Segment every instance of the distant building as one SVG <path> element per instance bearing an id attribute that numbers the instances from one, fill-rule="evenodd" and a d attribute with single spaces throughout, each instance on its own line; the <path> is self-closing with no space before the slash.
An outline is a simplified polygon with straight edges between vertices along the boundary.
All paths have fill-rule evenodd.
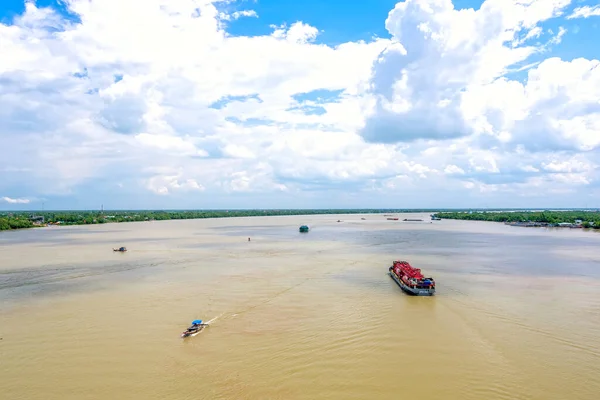
<path id="1" fill-rule="evenodd" d="M 35 225 L 43 225 L 45 221 L 45 218 L 42 216 L 32 216 L 28 219 Z"/>

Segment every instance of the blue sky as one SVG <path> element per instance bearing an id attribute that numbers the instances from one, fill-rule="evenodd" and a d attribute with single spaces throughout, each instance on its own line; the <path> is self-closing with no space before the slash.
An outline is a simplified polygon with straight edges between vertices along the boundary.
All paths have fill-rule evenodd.
<path id="1" fill-rule="evenodd" d="M 249 18 L 234 21 L 228 30 L 233 35 L 260 35 L 270 33 L 271 29 L 269 25 L 291 24 L 299 20 L 319 28 L 322 32 L 319 38 L 318 42 L 334 45 L 349 41 L 370 40 L 373 36 L 384 37 L 390 36 L 382 23 L 396 2 L 392 0 L 375 0 L 368 2 L 351 2 L 340 0 L 323 1 L 313 0 L 298 2 L 284 2 L 273 0 L 252 2 L 248 1 L 244 2 L 259 15 L 259 19 Z"/>
<path id="2" fill-rule="evenodd" d="M 23 14 L 25 10 L 25 0 L 3 0 L 0 6 L 0 21 L 4 23 L 11 23 L 14 18 Z M 73 16 L 69 11 L 68 7 L 66 2 L 57 0 L 38 0 L 34 2 L 37 7 L 51 7 L 65 17 L 72 18 Z"/>
<path id="3" fill-rule="evenodd" d="M 600 7 L 592 0 L 533 1 L 525 5 L 515 0 L 468 1 L 410 0 L 403 2 L 375 0 L 369 2 L 244 0 L 202 5 L 198 14 L 194 0 L 132 0 L 126 4 L 107 0 L 38 1 L 26 11 L 24 1 L 4 0 L 0 5 L 0 38 L 8 55 L 0 63 L 0 139 L 10 151 L 0 161 L 0 209 L 98 208 L 101 203 L 107 208 L 488 207 L 600 207 L 598 175 L 600 72 L 597 43 L 600 38 Z"/>

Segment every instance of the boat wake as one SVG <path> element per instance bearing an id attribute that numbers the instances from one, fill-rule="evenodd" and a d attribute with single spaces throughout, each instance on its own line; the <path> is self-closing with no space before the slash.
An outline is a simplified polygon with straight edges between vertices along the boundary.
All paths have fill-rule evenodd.
<path id="1" fill-rule="evenodd" d="M 212 323 L 225 314 L 223 313 L 221 313 L 221 314 L 206 322 L 207 325 L 208 323 L 208 325 Z"/>

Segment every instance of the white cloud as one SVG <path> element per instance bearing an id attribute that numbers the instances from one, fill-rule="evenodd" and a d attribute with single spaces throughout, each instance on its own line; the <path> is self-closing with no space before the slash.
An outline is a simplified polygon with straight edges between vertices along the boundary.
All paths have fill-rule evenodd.
<path id="1" fill-rule="evenodd" d="M 296 22 L 288 28 L 286 28 L 285 24 L 281 26 L 277 26 L 273 25 L 271 27 L 275 29 L 272 36 L 279 39 L 284 39 L 292 43 L 303 44 L 314 41 L 318 34 L 318 29 L 302 22 Z"/>
<path id="2" fill-rule="evenodd" d="M 561 26 L 559 29 L 558 33 L 548 41 L 548 44 L 557 45 L 555 44 L 560 44 L 562 41 L 563 36 L 567 33 L 567 29 Z M 553 33 L 550 29 L 549 32 L 549 33 Z"/>
<path id="3" fill-rule="evenodd" d="M 474 92 L 472 102 L 481 104 L 478 111 L 491 125 L 491 131 L 506 130 L 512 132 L 509 142 L 522 144 L 531 150 L 542 151 L 566 149 L 584 151 L 597 149 L 600 144 L 600 137 L 597 133 L 600 128 L 600 105 L 597 99 L 600 92 L 600 61 L 580 58 L 569 62 L 554 57 L 545 60 L 535 68 L 529 70 L 527 84 L 503 79 L 499 79 L 480 89 L 478 93 Z M 490 101 L 481 101 L 483 96 L 489 96 Z"/>
<path id="4" fill-rule="evenodd" d="M 208 156 L 207 152 L 201 149 L 196 148 L 196 146 L 187 139 L 176 136 L 142 133 L 140 133 L 134 136 L 143 146 L 153 147 L 165 151 L 172 151 L 181 156 L 185 155 Z"/>
<path id="5" fill-rule="evenodd" d="M 450 0 L 407 0 L 396 5 L 384 23 L 393 38 L 329 45 L 320 43 L 322 28 L 300 21 L 271 27 L 271 34 L 251 37 L 229 35 L 228 24 L 241 17 L 260 18 L 253 10 L 238 9 L 242 4 L 204 0 L 69 0 L 68 5 L 81 24 L 28 2 L 25 13 L 10 25 L 0 24 L 0 48 L 12 57 L 0 57 L 0 138 L 7 151 L 0 160 L 0 190 L 5 193 L 31 193 L 37 196 L 85 196 L 87 186 L 100 190 L 128 190 L 132 197 L 124 207 L 134 206 L 137 199 L 151 194 L 192 199 L 213 195 L 232 196 L 232 204 L 252 206 L 238 197 L 260 192 L 284 199 L 313 199 L 317 190 L 338 190 L 346 195 L 357 194 L 356 206 L 367 205 L 359 198 L 385 199 L 387 194 L 410 191 L 429 197 L 429 189 L 444 188 L 445 196 L 464 202 L 466 192 L 495 197 L 536 187 L 536 193 L 571 193 L 581 187 L 597 187 L 600 140 L 600 61 L 578 58 L 568 61 L 552 56 L 552 48 L 570 33 L 562 26 L 553 34 L 545 24 L 552 19 L 563 18 L 571 0 L 486 0 L 478 10 L 456 10 Z M 594 15 L 596 7 L 580 7 L 569 17 Z M 330 206 L 332 195 L 322 194 L 320 202 Z"/>
<path id="6" fill-rule="evenodd" d="M 503 0 L 489 0 L 483 3 L 479 10 L 456 10 L 450 0 L 408 0 L 397 4 L 386 20 L 386 26 L 396 41 L 383 52 L 375 65 L 371 89 L 378 102 L 361 133 L 368 141 L 383 142 L 395 142 L 410 141 L 423 138 L 438 139 L 451 139 L 472 134 L 475 130 L 464 114 L 478 115 L 475 111 L 469 110 L 469 91 L 493 82 L 507 72 L 509 67 L 525 60 L 538 50 L 534 45 L 518 46 L 537 35 L 537 24 L 557 15 L 569 4 L 570 0 L 516 2 Z M 523 40 L 518 35 L 523 30 L 527 30 Z"/>
<path id="7" fill-rule="evenodd" d="M 251 17 L 258 18 L 258 14 L 253 10 L 242 10 L 240 11 L 236 11 L 231 14 L 221 13 L 220 14 L 220 18 L 223 20 L 231 21 L 232 20 L 236 20 L 243 17 Z"/>
<path id="8" fill-rule="evenodd" d="M 190 178 L 181 179 L 181 174 L 174 175 L 160 175 L 149 178 L 146 182 L 148 189 L 157 194 L 164 195 L 179 191 L 203 191 L 204 187 L 195 180 Z"/>
<path id="9" fill-rule="evenodd" d="M 247 147 L 234 144 L 227 144 L 223 149 L 223 153 L 228 156 L 235 158 L 256 158 L 256 155 L 250 150 Z"/>
<path id="10" fill-rule="evenodd" d="M 30 200 L 29 199 L 21 198 L 12 198 L 4 196 L 0 198 L 3 202 L 11 204 L 29 204 L 30 202 Z"/>
<path id="11" fill-rule="evenodd" d="M 595 5 L 597 6 L 589 6 L 577 7 L 573 12 L 573 13 L 568 16 L 567 19 L 584 18 L 588 18 L 592 16 L 600 16 L 600 5 Z"/>
<path id="12" fill-rule="evenodd" d="M 449 165 L 447 165 L 444 170 L 444 173 L 449 174 L 464 174 L 465 172 L 463 169 L 455 165 L 451 164 Z"/>

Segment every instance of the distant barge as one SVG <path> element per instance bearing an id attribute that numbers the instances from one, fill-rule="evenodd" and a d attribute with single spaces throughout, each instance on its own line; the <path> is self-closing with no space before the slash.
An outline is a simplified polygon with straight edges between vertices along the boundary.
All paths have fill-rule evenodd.
<path id="1" fill-rule="evenodd" d="M 407 261 L 394 261 L 392 266 L 389 267 L 389 274 L 395 282 L 399 285 L 402 290 L 411 295 L 422 296 L 433 296 L 435 293 L 435 280 L 430 277 L 426 279 L 418 268 L 413 268 Z"/>

